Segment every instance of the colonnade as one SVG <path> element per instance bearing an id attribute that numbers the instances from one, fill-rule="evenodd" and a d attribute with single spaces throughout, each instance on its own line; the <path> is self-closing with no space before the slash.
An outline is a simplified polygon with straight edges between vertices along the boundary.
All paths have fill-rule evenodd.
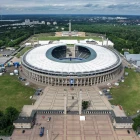
<path id="1" fill-rule="evenodd" d="M 26 77 L 27 77 L 34 82 L 40 83 L 48 85 L 54 85 L 67 86 L 71 85 L 75 86 L 79 86 L 94 85 L 109 81 L 110 80 L 114 79 L 121 71 L 121 67 L 122 67 L 121 65 L 115 69 L 108 72 L 107 72 L 100 74 L 89 76 L 79 76 L 81 77 L 77 76 L 57 76 L 44 74 L 37 72 L 33 71 L 23 66 L 22 67 L 22 71 Z M 70 82 L 71 78 L 73 81 L 73 83 Z"/>

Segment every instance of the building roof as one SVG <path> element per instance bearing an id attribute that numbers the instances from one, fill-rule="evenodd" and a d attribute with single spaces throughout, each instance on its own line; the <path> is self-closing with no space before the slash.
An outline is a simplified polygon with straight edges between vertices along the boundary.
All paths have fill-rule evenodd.
<path id="1" fill-rule="evenodd" d="M 76 40 L 61 40 L 58 42 L 68 44 L 75 44 L 79 42 Z"/>
<path id="2" fill-rule="evenodd" d="M 133 123 L 133 121 L 131 117 L 116 117 L 114 118 L 116 122 L 117 123 Z"/>
<path id="3" fill-rule="evenodd" d="M 39 41 L 40 46 L 41 45 L 45 45 L 49 44 L 50 41 Z"/>
<path id="4" fill-rule="evenodd" d="M 140 61 L 137 61 L 136 64 L 139 68 L 140 65 Z"/>
<path id="5" fill-rule="evenodd" d="M 124 56 L 126 57 L 126 55 L 130 54 L 128 53 L 130 52 L 124 52 Z"/>
<path id="6" fill-rule="evenodd" d="M 110 50 L 96 45 L 86 44 L 79 44 L 79 43 L 75 45 L 80 45 L 85 47 L 89 47 L 89 48 L 94 50 L 97 54 L 96 58 L 86 62 L 76 63 L 63 63 L 56 61 L 50 60 L 46 55 L 47 52 L 54 47 L 62 45 L 67 45 L 65 44 L 52 44 L 46 45 L 39 47 L 37 47 L 31 50 L 23 56 L 22 63 L 27 66 L 35 69 L 38 70 L 54 72 L 65 73 L 78 73 L 89 72 L 93 72 L 97 73 L 101 71 L 103 72 L 104 71 L 109 70 L 118 66 L 121 64 L 121 58 L 116 54 Z"/>
<path id="7" fill-rule="evenodd" d="M 129 60 L 136 61 L 140 61 L 140 54 L 126 54 L 126 57 L 127 61 L 131 61 Z"/>
<path id="8" fill-rule="evenodd" d="M 107 41 L 108 40 L 104 40 L 103 43 L 104 46 L 106 46 L 108 42 L 108 46 L 114 46 L 114 43 L 109 40 Z M 95 41 L 99 44 L 97 45 L 102 45 L 102 41 Z"/>
<path id="9" fill-rule="evenodd" d="M 30 46 L 31 44 L 32 43 L 27 43 L 29 42 L 25 43 L 25 46 Z"/>
<path id="10" fill-rule="evenodd" d="M 30 123 L 34 120 L 33 119 L 32 117 L 19 117 L 18 119 L 13 122 L 14 123 Z"/>

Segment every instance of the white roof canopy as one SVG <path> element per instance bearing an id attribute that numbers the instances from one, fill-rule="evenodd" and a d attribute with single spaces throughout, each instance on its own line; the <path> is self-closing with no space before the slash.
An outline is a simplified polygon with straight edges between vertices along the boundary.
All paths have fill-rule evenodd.
<path id="1" fill-rule="evenodd" d="M 117 61 L 118 60 L 116 55 L 111 51 L 103 47 L 98 46 L 89 44 L 81 44 L 79 43 L 75 45 L 83 45 L 88 47 L 92 49 L 96 52 L 97 55 L 95 59 L 86 62 L 78 63 L 64 63 L 58 62 L 51 60 L 50 59 L 46 57 L 46 52 L 51 48 L 55 46 L 62 45 L 66 45 L 64 44 L 55 44 L 43 45 L 45 46 L 35 48 L 29 52 L 26 56 L 26 60 L 30 65 L 39 69 L 50 71 L 65 72 L 71 73 L 82 72 L 96 71 L 100 70 L 105 69 L 115 64 Z"/>

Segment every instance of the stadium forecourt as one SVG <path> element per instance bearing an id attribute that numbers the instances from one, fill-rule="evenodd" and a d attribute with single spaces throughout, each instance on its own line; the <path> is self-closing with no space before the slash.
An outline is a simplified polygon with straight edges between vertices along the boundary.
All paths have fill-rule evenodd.
<path id="1" fill-rule="evenodd" d="M 122 69 L 122 61 L 120 57 L 116 52 L 111 49 L 96 45 L 92 44 L 88 44 L 76 43 L 73 48 L 73 52 L 68 52 L 68 49 L 66 44 L 62 43 L 56 43 L 58 44 L 53 44 L 43 45 L 34 48 L 30 50 L 26 53 L 24 55 L 22 58 L 22 71 L 26 77 L 27 77 L 34 82 L 40 83 L 48 85 L 57 85 L 66 86 L 64 85 L 70 86 L 68 85 L 75 86 L 79 86 L 94 85 L 109 81 L 113 79 L 119 75 Z"/>

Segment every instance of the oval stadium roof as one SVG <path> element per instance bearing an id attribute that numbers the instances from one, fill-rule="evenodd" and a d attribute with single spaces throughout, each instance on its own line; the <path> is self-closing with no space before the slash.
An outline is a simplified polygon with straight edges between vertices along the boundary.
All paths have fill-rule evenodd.
<path id="1" fill-rule="evenodd" d="M 120 57 L 110 50 L 100 46 L 88 44 L 81 44 L 79 43 L 75 45 L 77 45 L 86 46 L 94 50 L 97 54 L 96 58 L 92 60 L 86 62 L 80 63 L 63 63 L 51 60 L 50 59 L 46 57 L 46 52 L 51 48 L 60 45 L 67 45 L 65 44 L 52 44 L 46 45 L 39 47 L 37 47 L 33 49 L 24 55 L 23 59 L 26 61 L 26 65 L 29 66 L 31 66 L 37 69 L 41 69 L 41 70 L 54 72 L 65 73 L 78 73 L 91 72 L 96 72 L 111 68 L 115 67 L 118 65 L 120 65 L 121 61 Z M 23 63 L 25 62 L 23 61 L 22 61 Z"/>

